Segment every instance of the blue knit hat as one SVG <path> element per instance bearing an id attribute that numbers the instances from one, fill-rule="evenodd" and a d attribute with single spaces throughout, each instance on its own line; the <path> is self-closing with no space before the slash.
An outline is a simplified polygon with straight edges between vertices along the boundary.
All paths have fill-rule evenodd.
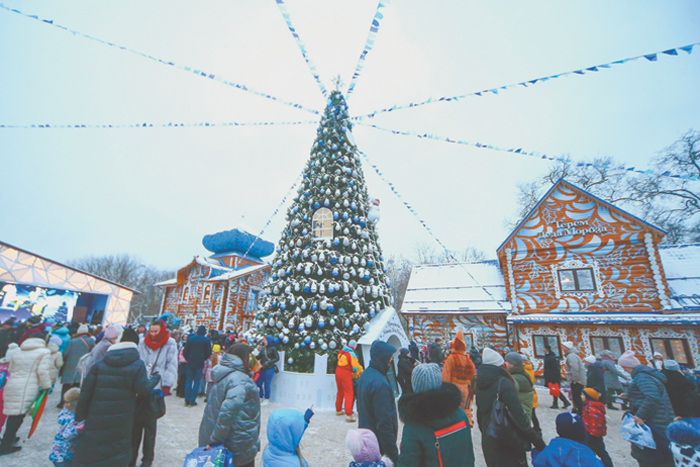
<path id="1" fill-rule="evenodd" d="M 563 412 L 556 417 L 556 430 L 560 437 L 583 443 L 585 436 L 585 428 L 581 417 L 568 412 Z"/>
<path id="2" fill-rule="evenodd" d="M 415 367 L 412 373 L 411 381 L 413 389 L 416 393 L 424 392 L 433 389 L 440 387 L 442 384 L 442 373 L 439 365 L 434 363 L 430 363 L 426 364 L 421 364 Z"/>

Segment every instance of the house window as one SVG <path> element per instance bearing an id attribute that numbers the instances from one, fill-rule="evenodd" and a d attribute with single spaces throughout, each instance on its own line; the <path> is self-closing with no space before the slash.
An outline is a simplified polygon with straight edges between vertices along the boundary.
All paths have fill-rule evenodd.
<path id="1" fill-rule="evenodd" d="M 208 285 L 207 285 L 204 290 L 203 299 L 205 301 L 209 300 L 211 295 L 211 287 Z"/>
<path id="2" fill-rule="evenodd" d="M 613 359 L 618 359 L 623 354 L 625 350 L 622 338 L 616 337 L 591 337 L 591 347 L 595 356 L 599 356 L 602 351 L 609 350 L 613 355 Z"/>
<path id="3" fill-rule="evenodd" d="M 312 234 L 315 239 L 327 239 L 333 237 L 333 229 L 332 222 L 333 218 L 332 213 L 329 208 L 319 208 L 314 214 L 312 218 Z"/>
<path id="4" fill-rule="evenodd" d="M 546 353 L 545 346 L 546 343 L 550 347 L 553 353 L 558 357 L 560 357 L 560 353 L 559 336 L 552 336 L 534 335 L 533 340 L 535 353 L 535 357 L 540 358 L 544 358 Z"/>
<path id="5" fill-rule="evenodd" d="M 258 303 L 260 292 L 260 290 L 254 289 L 252 289 L 249 294 L 248 304 L 247 311 L 252 312 L 257 311 L 258 307 Z"/>
<path id="6" fill-rule="evenodd" d="M 187 301 L 189 296 L 189 289 L 187 286 L 184 290 L 183 295 L 183 301 Z"/>
<path id="7" fill-rule="evenodd" d="M 668 338 L 664 339 L 658 338 L 652 338 L 651 341 L 652 347 L 654 352 L 658 352 L 662 355 L 664 359 L 673 359 L 681 365 L 688 367 L 694 367 L 687 339 L 680 339 Z"/>
<path id="8" fill-rule="evenodd" d="M 593 268 L 563 269 L 557 270 L 560 288 L 562 292 L 596 292 L 597 289 L 595 284 Z"/>
<path id="9" fill-rule="evenodd" d="M 245 332 L 249 330 L 253 327 L 253 319 L 249 318 L 246 318 L 242 320 L 242 332 Z"/>

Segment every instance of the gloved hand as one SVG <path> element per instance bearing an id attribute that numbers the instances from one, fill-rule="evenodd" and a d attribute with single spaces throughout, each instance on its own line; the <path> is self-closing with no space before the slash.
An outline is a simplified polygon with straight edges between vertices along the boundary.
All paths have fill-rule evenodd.
<path id="1" fill-rule="evenodd" d="M 537 437 L 539 438 L 533 443 L 535 448 L 537 451 L 542 452 L 546 447 L 546 445 L 541 437 Z"/>
<path id="2" fill-rule="evenodd" d="M 168 396 L 171 395 L 170 389 L 172 388 L 168 386 L 162 386 L 162 389 L 164 396 Z"/>

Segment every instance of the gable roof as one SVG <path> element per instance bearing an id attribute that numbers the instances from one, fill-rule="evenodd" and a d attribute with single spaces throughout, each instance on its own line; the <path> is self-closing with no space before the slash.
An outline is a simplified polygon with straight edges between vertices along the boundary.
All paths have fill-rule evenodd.
<path id="1" fill-rule="evenodd" d="M 500 268 L 496 260 L 478 262 L 426 265 L 417 265 L 413 267 L 400 313 L 404 314 L 433 312 L 442 314 L 457 313 L 506 313 L 511 307 L 507 300 L 504 279 Z"/>
<path id="2" fill-rule="evenodd" d="M 187 265 L 178 270 L 175 278 L 159 282 L 153 285 L 164 287 L 183 285 L 186 281 L 186 273 L 193 267 L 198 265 L 210 268 L 208 276 L 204 281 L 226 281 L 250 274 L 271 267 L 267 263 L 256 265 L 244 265 L 236 267 L 231 267 L 224 264 L 219 260 L 212 258 L 208 258 L 198 255 Z"/>
<path id="3" fill-rule="evenodd" d="M 540 198 L 537 203 L 508 236 L 497 249 L 497 252 L 500 252 L 507 242 L 518 232 L 525 222 L 527 222 L 532 215 L 552 193 L 557 188 L 561 185 L 565 185 L 581 195 L 586 196 L 607 207 L 613 211 L 631 219 L 640 224 L 665 236 L 667 232 L 614 205 L 561 178 Z"/>

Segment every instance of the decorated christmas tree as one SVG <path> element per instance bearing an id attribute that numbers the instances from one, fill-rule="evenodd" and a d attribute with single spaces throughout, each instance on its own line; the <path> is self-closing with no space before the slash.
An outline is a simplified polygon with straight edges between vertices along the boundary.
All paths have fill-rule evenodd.
<path id="1" fill-rule="evenodd" d="M 255 335 L 272 337 L 286 353 L 286 369 L 310 373 L 313 369 L 313 354 L 324 354 L 338 349 L 352 339 L 358 340 L 369 328 L 369 321 L 392 302 L 376 229 L 379 217 L 377 199 L 370 205 L 360 160 L 351 132 L 352 126 L 348 118 L 347 105 L 341 93 L 336 90 L 331 94 L 317 133 L 298 193 L 287 213 L 287 226 L 281 236 L 272 265 L 271 279 L 268 284 L 262 309 L 256 317 Z"/>

